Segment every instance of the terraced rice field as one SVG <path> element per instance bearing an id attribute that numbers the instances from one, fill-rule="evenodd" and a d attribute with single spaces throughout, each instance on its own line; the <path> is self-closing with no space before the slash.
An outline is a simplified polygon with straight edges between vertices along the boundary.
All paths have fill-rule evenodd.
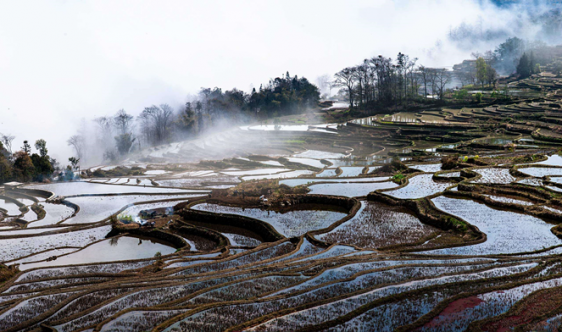
<path id="1" fill-rule="evenodd" d="M 14 274 L 0 285 L 0 331 L 498 331 L 556 331 L 562 328 L 562 200 L 562 159 L 556 152 L 557 127 L 530 113 L 551 112 L 552 104 L 562 104 L 555 90 L 548 90 L 549 95 L 537 101 L 505 102 L 500 105 L 399 113 L 371 116 L 347 124 L 283 125 L 279 131 L 272 125 L 250 125 L 186 143 L 169 144 L 150 151 L 146 158 L 157 158 L 157 163 L 145 162 L 143 175 L 131 176 L 109 175 L 75 182 L 25 185 L 13 198 L 3 191 L 0 206 L 0 269 Z M 541 146 L 537 149 L 513 147 L 510 142 Z M 234 151 L 223 143 L 231 141 L 242 146 Z M 512 119 L 499 127 L 499 115 Z M 508 138 L 498 137 L 497 131 L 510 131 Z M 527 84 L 547 84 L 536 77 Z M 115 166 L 97 166 L 109 171 Z"/>

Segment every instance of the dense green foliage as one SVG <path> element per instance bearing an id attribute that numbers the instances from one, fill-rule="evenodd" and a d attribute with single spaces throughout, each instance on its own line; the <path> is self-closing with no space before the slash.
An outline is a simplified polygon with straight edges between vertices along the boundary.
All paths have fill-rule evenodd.
<path id="1" fill-rule="evenodd" d="M 519 62 L 517 66 L 517 73 L 520 77 L 521 78 L 526 78 L 530 76 L 535 73 L 540 72 L 540 65 L 537 69 L 537 65 L 538 65 L 535 61 L 534 56 L 532 51 L 530 54 L 524 53 L 519 60 Z"/>
<path id="2" fill-rule="evenodd" d="M 157 146 L 199 135 L 210 129 L 216 129 L 222 125 L 232 125 L 266 120 L 275 117 L 302 113 L 318 105 L 320 94 L 318 88 L 303 77 L 290 76 L 288 72 L 284 75 L 270 80 L 268 84 L 262 85 L 248 93 L 238 89 L 226 90 L 219 88 L 202 88 L 196 97 L 190 96 L 184 106 L 178 110 L 167 104 L 153 105 L 145 108 L 136 118 L 123 110 L 118 111 L 114 116 L 104 116 L 93 119 L 97 126 L 97 136 L 95 140 L 89 140 L 82 134 L 73 135 L 66 143 L 74 149 L 76 157 L 86 163 L 91 162 L 88 150 L 102 151 L 104 162 L 116 162 L 131 152 L 148 147 Z"/>
<path id="3" fill-rule="evenodd" d="M 53 164 L 56 162 L 49 157 L 45 139 L 36 140 L 35 147 L 39 153 L 30 154 L 32 148 L 26 140 L 22 149 L 11 155 L 8 150 L 4 148 L 4 144 L 0 143 L 0 184 L 11 181 L 28 182 L 33 180 L 41 182 L 51 177 L 55 170 Z"/>
<path id="4" fill-rule="evenodd" d="M 199 99 L 193 102 L 187 102 L 179 114 L 175 123 L 177 129 L 185 136 L 190 136 L 201 132 L 215 124 L 226 121 L 244 122 L 248 120 L 263 120 L 267 118 L 301 113 L 317 105 L 319 98 L 318 88 L 303 77 L 291 76 L 287 72 L 285 76 L 274 78 L 265 86 L 261 86 L 257 91 L 255 87 L 249 95 L 238 89 L 229 90 L 202 88 L 199 94 Z"/>

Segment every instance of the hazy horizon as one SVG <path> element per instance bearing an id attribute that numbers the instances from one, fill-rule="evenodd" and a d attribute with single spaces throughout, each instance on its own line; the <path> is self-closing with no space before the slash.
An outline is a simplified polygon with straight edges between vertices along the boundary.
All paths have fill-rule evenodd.
<path id="1" fill-rule="evenodd" d="M 109 2 L 99 1 L 71 2 L 5 2 L 0 17 L 0 111 L 0 132 L 15 135 L 14 147 L 19 148 L 24 139 L 33 142 L 41 137 L 47 141 L 50 154 L 64 165 L 72 152 L 65 142 L 83 122 L 102 115 L 112 115 L 122 108 L 136 116 L 148 105 L 166 103 L 176 108 L 184 103 L 189 94 L 196 94 L 201 87 L 239 88 L 246 91 L 288 71 L 293 75 L 305 76 L 311 81 L 324 74 L 332 75 L 342 68 L 359 63 L 363 59 L 381 54 L 392 57 L 401 52 L 420 59 L 418 63 L 430 66 L 450 66 L 470 57 L 471 52 L 491 49 L 505 38 L 515 36 L 532 40 L 542 29 L 528 17 L 560 5 L 539 1 L 528 3 L 468 0 L 450 1 L 362 1 L 193 1 L 139 2 L 129 1 Z M 546 42 L 555 43 L 559 41 L 553 37 Z"/>

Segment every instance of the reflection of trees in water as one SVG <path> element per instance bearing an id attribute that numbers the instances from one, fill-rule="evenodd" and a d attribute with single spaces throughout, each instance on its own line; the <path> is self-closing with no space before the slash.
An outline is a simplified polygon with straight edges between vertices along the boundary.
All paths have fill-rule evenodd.
<path id="1" fill-rule="evenodd" d="M 116 246 L 118 243 L 119 237 L 113 237 L 109 239 L 109 242 L 111 246 Z"/>

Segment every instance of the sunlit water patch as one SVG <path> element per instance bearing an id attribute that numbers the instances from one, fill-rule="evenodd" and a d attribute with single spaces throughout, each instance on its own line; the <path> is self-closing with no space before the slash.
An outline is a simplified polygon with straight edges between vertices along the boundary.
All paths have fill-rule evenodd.
<path id="1" fill-rule="evenodd" d="M 187 200 L 192 195 L 124 195 L 122 196 L 91 196 L 77 197 L 66 199 L 69 201 L 80 206 L 80 210 L 75 217 L 73 217 L 65 221 L 64 224 L 70 224 L 91 223 L 100 221 L 104 219 L 134 203 L 147 201 L 166 200 L 184 198 Z M 166 203 L 168 206 L 172 206 L 180 202 L 179 201 L 175 203 L 171 202 Z"/>
<path id="2" fill-rule="evenodd" d="M 75 211 L 74 209 L 63 204 L 57 204 L 42 202 L 41 205 L 46 213 L 43 219 L 31 223 L 26 227 L 30 228 L 43 226 L 55 224 L 60 222 L 68 218 L 73 215 Z"/>
<path id="3" fill-rule="evenodd" d="M 367 196 L 370 192 L 381 189 L 387 189 L 399 186 L 393 182 L 365 183 L 353 183 L 348 183 L 319 184 L 308 187 L 312 190 L 308 194 L 334 195 L 339 196 L 354 197 Z"/>
<path id="4" fill-rule="evenodd" d="M 320 240 L 332 243 L 342 243 L 354 245 L 360 247 L 375 248 L 399 244 L 414 242 L 437 231 L 437 229 L 421 223 L 419 219 L 404 209 L 390 206 L 377 202 L 361 202 L 361 208 L 354 217 L 328 233 L 317 236 Z"/>
<path id="5" fill-rule="evenodd" d="M 342 153 L 333 152 L 329 152 L 317 150 L 307 150 L 305 151 L 294 155 L 294 157 L 306 158 L 323 159 L 337 159 L 345 157 L 346 155 Z"/>
<path id="6" fill-rule="evenodd" d="M 243 208 L 204 203 L 193 206 L 192 209 L 217 213 L 226 213 L 240 215 L 257 219 L 264 221 L 270 224 L 281 234 L 288 237 L 299 236 L 311 230 L 321 229 L 326 227 L 348 215 L 343 212 L 324 210 L 299 210 L 287 211 L 282 213 L 270 210 L 263 210 L 255 208 Z"/>
<path id="7" fill-rule="evenodd" d="M 306 175 L 310 175 L 314 174 L 314 171 L 306 170 L 296 170 L 294 171 L 277 173 L 273 174 L 261 175 L 246 176 L 242 177 L 242 180 L 247 181 L 253 180 L 268 179 L 294 178 L 297 177 Z"/>
<path id="8" fill-rule="evenodd" d="M 53 249 L 59 247 L 80 247 L 104 238 L 111 230 L 111 226 L 104 226 L 85 230 L 74 231 L 65 233 L 49 235 L 36 236 L 31 239 L 4 239 L 0 240 L 0 261 L 6 261 L 15 259 L 46 250 Z"/>
<path id="9" fill-rule="evenodd" d="M 121 236 L 112 238 L 96 243 L 81 250 L 58 258 L 57 260 L 20 265 L 20 270 L 26 270 L 38 267 L 66 265 L 78 265 L 83 264 L 105 262 L 140 259 L 153 257 L 158 251 L 163 255 L 172 253 L 177 250 L 169 244 L 144 237 Z"/>
<path id="10" fill-rule="evenodd" d="M 528 167 L 526 168 L 518 168 L 519 171 L 526 174 L 536 177 L 541 177 L 550 175 L 553 176 L 562 176 L 562 168 L 542 167 Z"/>
<path id="11" fill-rule="evenodd" d="M 505 290 L 495 291 L 455 301 L 448 306 L 443 312 L 417 331 L 465 331 L 469 324 L 474 321 L 483 319 L 501 314 L 507 311 L 518 301 L 530 294 L 541 289 L 558 287 L 562 286 L 562 279 L 558 278 L 542 282 L 533 283 Z"/>
<path id="12" fill-rule="evenodd" d="M 335 177 L 337 175 L 336 170 L 337 169 L 324 169 L 323 171 L 317 174 L 316 173 L 316 177 Z"/>
<path id="13" fill-rule="evenodd" d="M 560 155 L 556 154 L 555 154 L 551 156 L 548 156 L 548 159 L 544 161 L 538 162 L 537 164 L 545 165 L 558 166 L 562 166 L 562 158 Z"/>
<path id="14" fill-rule="evenodd" d="M 441 163 L 437 163 L 439 164 L 424 164 L 410 165 L 406 165 L 410 168 L 426 172 L 434 173 L 442 170 L 441 167 Z"/>
<path id="15" fill-rule="evenodd" d="M 222 171 L 221 173 L 226 175 L 233 176 L 241 176 L 262 175 L 267 175 L 282 172 L 290 171 L 290 169 L 284 168 L 266 168 L 262 169 L 247 170 L 237 171 Z"/>
<path id="16" fill-rule="evenodd" d="M 363 171 L 364 167 L 341 167 L 342 172 L 339 176 L 340 178 L 347 177 L 353 177 L 361 175 Z"/>
<path id="17" fill-rule="evenodd" d="M 310 184 L 318 182 L 323 182 L 346 183 L 350 183 L 373 182 L 377 182 L 388 181 L 390 177 L 363 177 L 359 178 L 348 178 L 326 179 L 311 179 L 307 178 L 293 179 L 283 180 L 279 181 L 279 184 L 283 184 L 287 185 L 291 187 L 302 185 Z"/>
<path id="18" fill-rule="evenodd" d="M 509 169 L 499 168 L 484 168 L 482 169 L 474 169 L 473 171 L 481 175 L 479 179 L 472 181 L 472 183 L 488 183 L 505 184 L 509 184 L 517 179 L 509 173 Z"/>
<path id="19" fill-rule="evenodd" d="M 326 165 L 323 164 L 320 160 L 309 158 L 288 158 L 289 161 L 294 163 L 298 163 L 314 167 L 320 168 L 324 168 Z"/>
<path id="20" fill-rule="evenodd" d="M 433 254 L 472 255 L 478 255 L 527 252 L 562 244 L 562 240 L 558 239 L 550 230 L 553 226 L 538 218 L 528 215 L 494 209 L 480 203 L 471 200 L 457 199 L 440 196 L 432 200 L 436 207 L 455 216 L 462 218 L 478 228 L 487 235 L 487 241 L 476 245 L 435 250 L 426 252 Z"/>
<path id="21" fill-rule="evenodd" d="M 432 180 L 433 174 L 422 174 L 413 177 L 408 180 L 408 184 L 404 187 L 395 190 L 383 192 L 386 194 L 397 198 L 404 199 L 414 199 L 432 195 L 445 190 L 448 187 L 452 185 L 452 183 L 448 183 L 436 182 Z"/>
<path id="22" fill-rule="evenodd" d="M 25 189 L 36 189 L 50 191 L 59 196 L 68 196 L 89 194 L 128 193 L 138 193 L 142 194 L 161 193 L 170 193 L 174 194 L 188 192 L 184 190 L 167 188 L 159 188 L 155 187 L 147 188 L 135 186 L 111 185 L 91 183 L 87 182 L 67 182 L 65 183 L 58 183 L 26 186 Z M 209 191 L 199 191 L 202 193 L 206 193 Z M 191 192 L 196 193 L 197 191 L 192 190 Z"/>

